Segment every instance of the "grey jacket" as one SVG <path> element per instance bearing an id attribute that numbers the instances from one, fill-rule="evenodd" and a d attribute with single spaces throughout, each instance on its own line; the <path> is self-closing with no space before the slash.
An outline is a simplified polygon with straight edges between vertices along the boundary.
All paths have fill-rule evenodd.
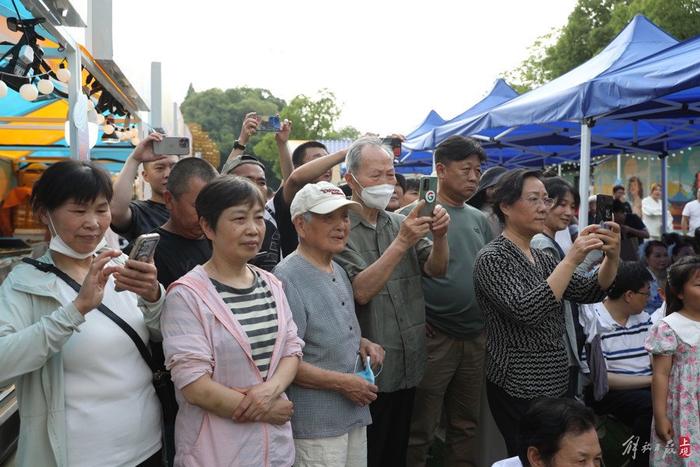
<path id="1" fill-rule="evenodd" d="M 57 297 L 57 281 L 61 280 L 52 274 L 42 272 L 28 264 L 18 263 L 0 287 L 0 386 L 15 383 L 17 392 L 21 424 L 17 456 L 17 467 L 67 467 L 67 446 L 63 363 L 61 352 L 62 347 L 85 320 L 72 303 L 62 307 Z M 146 326 L 153 335 L 160 338 L 159 319 L 165 293 L 161 287 L 161 299 L 156 303 L 147 303 L 139 297 L 139 306 L 144 314 Z M 39 261 L 53 263 L 48 251 Z M 116 261 L 123 262 L 127 257 L 123 256 Z"/>

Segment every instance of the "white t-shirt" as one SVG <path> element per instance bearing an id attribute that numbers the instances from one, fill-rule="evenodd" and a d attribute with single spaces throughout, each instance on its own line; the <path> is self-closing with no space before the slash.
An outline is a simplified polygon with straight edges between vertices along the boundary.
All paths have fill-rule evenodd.
<path id="1" fill-rule="evenodd" d="M 86 320 L 62 347 L 64 374 L 68 464 L 72 467 L 90 467 L 101 465 L 132 467 L 146 460 L 161 448 L 161 409 L 152 382 L 152 373 L 128 335 L 115 323 L 98 310 L 92 310 L 85 316 Z M 130 292 L 114 292 L 114 281 L 111 276 L 107 284 L 103 303 L 130 325 L 146 343 L 149 335 L 141 310 L 137 305 L 137 296 Z M 60 303 L 67 304 L 75 299 L 77 293 L 62 281 L 57 280 Z"/>
<path id="2" fill-rule="evenodd" d="M 689 224 L 688 235 L 692 237 L 695 235 L 695 231 L 700 225 L 700 203 L 696 199 L 685 204 L 681 215 L 689 218 Z"/>
<path id="3" fill-rule="evenodd" d="M 571 234 L 568 228 L 567 228 L 560 231 L 556 232 L 555 236 L 555 240 L 565 254 L 572 248 Z"/>

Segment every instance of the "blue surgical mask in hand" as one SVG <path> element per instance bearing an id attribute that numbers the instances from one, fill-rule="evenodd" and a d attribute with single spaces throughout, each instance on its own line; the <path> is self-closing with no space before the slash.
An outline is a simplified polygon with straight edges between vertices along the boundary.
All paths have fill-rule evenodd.
<path id="1" fill-rule="evenodd" d="M 381 373 L 381 367 L 378 373 L 374 373 L 371 367 L 371 359 L 369 355 L 367 356 L 364 364 L 364 368 L 358 371 L 358 364 L 360 361 L 360 355 L 358 354 L 356 359 L 355 366 L 355 374 L 361 377 L 370 383 L 375 385 L 375 380 L 377 376 Z"/>

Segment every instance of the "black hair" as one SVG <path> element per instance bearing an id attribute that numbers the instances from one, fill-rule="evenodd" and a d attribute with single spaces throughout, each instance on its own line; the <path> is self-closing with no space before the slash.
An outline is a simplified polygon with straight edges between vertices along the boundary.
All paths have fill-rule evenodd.
<path id="1" fill-rule="evenodd" d="M 343 192 L 346 196 L 347 198 L 351 198 L 352 196 L 352 189 L 349 184 L 345 183 L 340 185 L 339 186 L 339 187 Z"/>
<path id="2" fill-rule="evenodd" d="M 406 181 L 405 192 L 410 191 L 419 191 L 420 184 L 420 180 L 417 178 L 413 177 L 411 178 L 406 178 Z"/>
<path id="3" fill-rule="evenodd" d="M 566 180 L 560 177 L 550 177 L 544 179 L 544 185 L 549 197 L 554 200 L 555 205 L 559 203 L 566 195 L 568 193 L 570 193 L 574 199 L 574 208 L 580 205 L 580 197 L 577 190 Z"/>
<path id="4" fill-rule="evenodd" d="M 294 167 L 297 168 L 304 164 L 303 160 L 306 154 L 306 150 L 310 148 L 317 148 L 322 149 L 328 151 L 325 145 L 317 141 L 308 141 L 296 147 L 292 154 L 292 162 Z"/>
<path id="5" fill-rule="evenodd" d="M 168 178 L 167 185 L 167 189 L 176 200 L 189 189 L 191 179 L 198 178 L 207 183 L 208 183 L 218 176 L 216 169 L 206 160 L 194 157 L 188 157 L 178 161 L 173 167 Z"/>
<path id="6" fill-rule="evenodd" d="M 493 195 L 493 211 L 496 215 L 501 223 L 505 223 L 505 215 L 501 209 L 500 205 L 504 204 L 508 206 L 512 205 L 521 198 L 524 185 L 526 179 L 532 177 L 542 181 L 542 176 L 540 171 L 536 170 L 522 168 L 513 170 L 503 174 L 496 185 Z"/>
<path id="7" fill-rule="evenodd" d="M 480 162 L 485 162 L 487 158 L 486 154 L 479 142 L 472 138 L 456 135 L 454 135 L 441 142 L 436 148 L 434 152 L 435 162 L 445 164 L 456 161 L 461 161 L 473 155 L 478 155 Z"/>
<path id="8" fill-rule="evenodd" d="M 666 297 L 666 317 L 670 314 L 681 310 L 684 306 L 683 300 L 678 296 L 683 292 L 683 288 L 686 283 L 691 280 L 697 271 L 700 271 L 700 256 L 694 255 L 679 259 L 677 262 L 670 266 L 667 272 Z"/>
<path id="9" fill-rule="evenodd" d="M 195 206 L 198 216 L 206 221 L 210 228 L 215 230 L 219 219 L 223 211 L 233 206 L 246 205 L 252 208 L 257 204 L 264 209 L 265 204 L 265 200 L 262 193 L 255 184 L 246 178 L 233 175 L 223 175 L 206 185 L 199 194 L 196 199 Z"/>
<path id="10" fill-rule="evenodd" d="M 536 448 L 544 463 L 548 465 L 559 450 L 561 439 L 568 434 L 579 435 L 591 430 L 595 430 L 596 418 L 592 410 L 576 400 L 564 398 L 544 398 L 533 402 L 520 422 L 517 439 L 517 452 L 523 466 L 530 467 L 527 455 L 528 447 Z"/>
<path id="11" fill-rule="evenodd" d="M 404 193 L 406 192 L 406 188 L 407 184 L 406 178 L 401 174 L 397 173 L 395 173 L 395 177 L 397 181 L 397 183 L 402 189 Z"/>
<path id="12" fill-rule="evenodd" d="M 612 213 L 627 213 L 627 208 L 625 203 L 617 199 L 614 199 L 612 205 L 612 210 L 611 208 Z"/>
<path id="13" fill-rule="evenodd" d="M 670 256 L 672 257 L 672 261 L 675 261 L 674 257 L 677 256 L 679 251 L 684 248 L 691 248 L 695 255 L 695 246 L 690 240 L 680 237 L 674 244 L 670 246 L 669 251 Z"/>
<path id="14" fill-rule="evenodd" d="M 659 247 L 665 249 L 663 250 L 667 250 L 667 246 L 662 242 L 658 240 L 650 240 L 644 244 L 643 251 L 644 258 L 648 258 L 652 253 L 654 247 Z"/>
<path id="15" fill-rule="evenodd" d="M 113 192 L 112 182 L 108 172 L 96 163 L 89 161 L 67 160 L 55 163 L 46 169 L 39 179 L 34 184 L 31 197 L 31 204 L 34 212 L 44 209 L 48 211 L 52 211 L 70 201 L 78 203 L 83 203 L 95 201 L 99 195 L 104 195 L 108 202 L 112 200 Z"/>
<path id="16" fill-rule="evenodd" d="M 625 189 L 624 185 L 623 185 L 618 184 L 613 186 L 612 193 L 615 194 L 615 192 L 619 191 L 620 190 L 625 190 Z"/>
<path id="17" fill-rule="evenodd" d="M 620 298 L 628 291 L 638 292 L 647 284 L 653 281 L 653 277 L 647 268 L 641 263 L 637 261 L 633 262 L 629 261 L 620 261 L 617 273 L 613 287 L 608 292 L 608 297 L 614 300 Z"/>

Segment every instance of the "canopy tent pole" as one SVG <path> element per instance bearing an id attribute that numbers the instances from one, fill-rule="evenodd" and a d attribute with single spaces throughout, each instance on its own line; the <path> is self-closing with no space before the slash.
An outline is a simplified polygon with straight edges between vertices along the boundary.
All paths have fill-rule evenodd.
<path id="1" fill-rule="evenodd" d="M 622 159 L 621 161 L 622 156 L 621 154 L 617 154 L 617 165 L 616 170 L 617 168 L 616 177 L 616 184 L 620 184 L 621 185 L 623 184 L 622 177 Z"/>
<path id="2" fill-rule="evenodd" d="M 562 167 L 561 163 L 557 165 L 558 169 L 558 176 L 561 177 L 562 173 Z"/>
<path id="3" fill-rule="evenodd" d="M 579 208 L 579 232 L 588 225 L 588 202 L 590 187 L 590 167 L 591 145 L 591 122 L 584 120 L 581 124 L 580 147 L 580 152 L 579 193 L 581 201 Z"/>
<path id="4" fill-rule="evenodd" d="M 661 170 L 662 200 L 662 220 L 661 233 L 667 233 L 666 229 L 668 220 L 668 191 L 667 168 L 666 153 L 661 153 L 659 157 L 661 165 Z"/>

